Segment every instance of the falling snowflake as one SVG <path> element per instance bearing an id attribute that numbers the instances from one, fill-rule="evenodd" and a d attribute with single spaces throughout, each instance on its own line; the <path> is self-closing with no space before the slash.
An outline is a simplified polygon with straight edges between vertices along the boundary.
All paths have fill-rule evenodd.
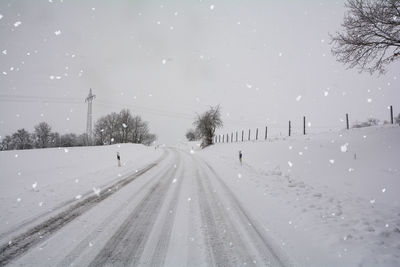
<path id="1" fill-rule="evenodd" d="M 324 94 L 325 97 L 328 96 L 329 92 L 327 91 L 325 91 Z"/>
<path id="2" fill-rule="evenodd" d="M 1 52 L 5 55 L 7 55 L 7 50 L 6 49 Z"/>
<path id="3" fill-rule="evenodd" d="M 348 143 L 347 143 L 341 146 L 341 152 L 347 152 L 348 150 Z"/>
<path id="4" fill-rule="evenodd" d="M 290 167 L 294 166 L 293 165 L 291 161 L 288 161 L 289 168 Z"/>
<path id="5" fill-rule="evenodd" d="M 79 183 L 79 179 L 75 179 L 75 183 Z"/>
<path id="6" fill-rule="evenodd" d="M 296 101 L 300 101 L 302 97 L 301 95 L 300 95 L 296 97 Z"/>
<path id="7" fill-rule="evenodd" d="M 0 20 L 4 17 L 2 16 L 4 15 L 0 14 Z"/>
<path id="8" fill-rule="evenodd" d="M 372 204 L 374 204 L 376 200 L 375 199 L 371 199 L 370 202 Z"/>
<path id="9" fill-rule="evenodd" d="M 172 183 L 176 183 L 177 181 L 177 179 L 175 177 L 172 182 Z"/>
<path id="10" fill-rule="evenodd" d="M 332 164 L 334 164 L 335 160 L 334 159 L 330 159 L 329 162 Z"/>
<path id="11" fill-rule="evenodd" d="M 246 84 L 246 87 L 250 89 L 252 88 L 252 85 L 250 84 Z"/>
<path id="12" fill-rule="evenodd" d="M 277 55 L 280 57 L 284 54 L 281 52 Z"/>
<path id="13" fill-rule="evenodd" d="M 96 194 L 98 197 L 100 195 L 101 189 L 93 187 L 93 191 L 95 195 Z"/>
<path id="14" fill-rule="evenodd" d="M 23 23 L 20 21 L 18 21 L 14 23 L 14 27 L 18 27 Z"/>
<path id="15" fill-rule="evenodd" d="M 165 65 L 167 62 L 166 58 L 165 60 L 164 58 L 162 61 L 162 65 L 163 63 Z"/>
<path id="16" fill-rule="evenodd" d="M 353 168 L 349 168 L 348 171 L 350 172 L 354 172 L 356 170 Z"/>
<path id="17" fill-rule="evenodd" d="M 124 123 L 121 125 L 125 128 L 127 128 L 127 125 Z"/>
<path id="18" fill-rule="evenodd" d="M 54 32 L 56 36 L 60 35 L 62 33 L 60 32 L 62 31 L 58 30 Z"/>
<path id="19" fill-rule="evenodd" d="M 191 200 L 190 196 L 187 200 L 189 203 Z"/>
<path id="20" fill-rule="evenodd" d="M 64 152 L 67 153 L 70 151 L 66 148 L 64 148 Z"/>
<path id="21" fill-rule="evenodd" d="M 80 195 L 78 195 L 74 198 L 77 200 L 81 199 L 82 196 Z"/>
<path id="22" fill-rule="evenodd" d="M 386 188 L 384 188 L 381 190 L 383 194 L 384 193 L 386 192 Z"/>
<path id="23" fill-rule="evenodd" d="M 192 154 L 194 154 L 195 153 L 193 149 L 191 149 L 190 152 Z"/>
<path id="24" fill-rule="evenodd" d="M 215 5 L 214 7 L 214 5 L 210 5 L 210 10 L 214 10 Z"/>
<path id="25" fill-rule="evenodd" d="M 241 178 L 242 176 L 242 174 L 240 173 L 238 173 L 238 178 Z"/>
<path id="26" fill-rule="evenodd" d="M 21 198 L 17 198 L 17 202 L 21 202 Z"/>
<path id="27" fill-rule="evenodd" d="M 32 188 L 35 189 L 36 188 L 38 183 L 36 182 L 32 184 Z"/>
<path id="28" fill-rule="evenodd" d="M 371 97 L 370 99 L 369 97 L 367 100 L 368 103 L 371 103 L 372 101 Z"/>
<path id="29" fill-rule="evenodd" d="M 93 245 L 93 243 L 91 242 L 89 242 L 89 247 L 92 247 Z"/>
<path id="30" fill-rule="evenodd" d="M 39 202 L 38 205 L 38 206 L 42 207 L 43 206 L 43 202 Z"/>

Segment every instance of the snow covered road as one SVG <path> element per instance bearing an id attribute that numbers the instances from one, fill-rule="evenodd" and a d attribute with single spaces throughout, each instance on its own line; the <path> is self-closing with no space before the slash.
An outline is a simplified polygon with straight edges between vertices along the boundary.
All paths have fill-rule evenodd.
<path id="1" fill-rule="evenodd" d="M 196 155 L 181 150 L 167 148 L 159 161 L 103 189 L 99 196 L 91 195 L 82 198 L 80 202 L 72 204 L 49 219 L 36 225 L 32 224 L 28 230 L 12 238 L 9 244 L 1 244 L 0 265 L 9 264 L 13 266 L 190 266 L 285 266 L 290 265 L 287 258 L 267 235 L 266 231 L 252 217 L 211 165 Z"/>

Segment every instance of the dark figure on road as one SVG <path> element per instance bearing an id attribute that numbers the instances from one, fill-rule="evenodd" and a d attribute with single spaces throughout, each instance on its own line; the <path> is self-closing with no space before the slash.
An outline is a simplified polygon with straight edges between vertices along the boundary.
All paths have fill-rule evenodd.
<path id="1" fill-rule="evenodd" d="M 120 155 L 118 151 L 117 154 L 118 167 L 121 167 L 120 159 Z"/>
<path id="2" fill-rule="evenodd" d="M 239 160 L 242 166 L 242 153 L 243 152 L 239 151 Z"/>

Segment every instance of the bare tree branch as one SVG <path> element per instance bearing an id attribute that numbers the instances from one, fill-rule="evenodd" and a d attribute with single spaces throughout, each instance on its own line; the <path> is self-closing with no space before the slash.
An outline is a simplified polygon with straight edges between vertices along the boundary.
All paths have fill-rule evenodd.
<path id="1" fill-rule="evenodd" d="M 331 35 L 332 52 L 336 57 L 338 61 L 343 63 L 351 68 L 358 67 L 360 71 L 369 71 L 371 74 L 375 72 L 384 73 L 386 66 L 400 57 L 400 0 L 348 0 L 346 4 L 348 11 L 345 15 L 342 25 L 344 32 L 338 32 L 334 35 Z"/>

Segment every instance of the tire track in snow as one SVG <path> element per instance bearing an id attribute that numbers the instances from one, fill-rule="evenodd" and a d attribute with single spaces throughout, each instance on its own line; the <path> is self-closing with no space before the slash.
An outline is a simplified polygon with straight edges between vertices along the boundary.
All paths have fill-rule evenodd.
<path id="1" fill-rule="evenodd" d="M 168 207 L 168 213 L 165 218 L 163 226 L 161 230 L 155 250 L 151 261 L 150 266 L 163 266 L 165 261 L 168 250 L 168 246 L 170 239 L 174 222 L 175 217 L 177 210 L 177 206 L 181 189 L 181 186 L 183 182 L 184 176 L 182 172 L 178 179 L 178 184 L 175 189 L 171 200 Z"/>
<path id="2" fill-rule="evenodd" d="M 207 266 L 242 266 L 245 264 L 252 262 L 246 246 L 242 240 L 238 235 L 239 234 L 229 219 L 225 209 L 215 193 L 211 189 L 210 185 L 206 183 L 204 174 L 197 171 L 197 180 L 201 218 L 202 218 L 203 230 L 207 252 Z"/>
<path id="3" fill-rule="evenodd" d="M 116 209 L 108 216 L 104 219 L 102 223 L 93 230 L 86 238 L 79 242 L 79 243 L 71 252 L 67 254 L 64 258 L 57 266 L 69 266 L 88 248 L 88 244 L 92 241 L 95 240 L 99 233 L 114 221 L 120 213 L 124 211 L 138 196 L 137 194 L 133 194 L 130 198 L 126 200 L 123 204 Z M 158 178 L 154 179 L 150 179 L 137 190 L 137 192 L 141 192 L 149 187 L 150 184 L 155 183 L 155 180 L 158 181 L 161 179 L 165 172 L 165 168 L 163 168 L 153 176 Z"/>
<path id="4" fill-rule="evenodd" d="M 208 207 L 204 198 L 200 199 L 200 203 L 202 211 L 202 216 L 207 228 L 205 228 L 206 241 L 210 246 L 209 256 L 212 260 L 213 265 L 220 266 L 233 266 L 246 264 L 247 265 L 259 266 L 260 264 L 270 266 L 284 266 L 289 265 L 289 260 L 274 247 L 272 241 L 262 234 L 261 229 L 248 214 L 232 192 L 215 171 L 207 162 L 194 157 L 200 169 L 198 178 L 200 194 L 207 195 L 210 202 Z M 216 224 L 221 225 L 218 220 L 222 220 L 222 224 L 227 228 L 222 231 L 227 231 L 228 235 L 223 235 L 219 234 Z M 228 212 L 220 198 L 221 194 L 228 199 L 230 213 Z M 211 179 L 219 184 L 222 190 L 217 192 L 213 190 Z M 235 244 L 231 241 L 238 249 L 233 249 L 225 245 L 230 240 L 235 240 Z M 253 250 L 257 255 L 252 255 L 251 249 L 248 245 L 253 245 Z M 209 220 L 210 217 L 218 222 L 216 223 Z M 261 259 L 261 262 L 255 261 L 255 258 Z M 236 225 L 230 224 L 231 221 L 236 223 Z M 212 207 L 217 207 L 213 211 Z M 200 177 L 201 171 L 204 172 Z M 208 172 L 212 175 L 207 175 Z M 233 233 L 233 236 L 228 234 Z"/>
<path id="5" fill-rule="evenodd" d="M 57 231 L 70 222 L 102 201 L 115 193 L 138 177 L 150 170 L 166 157 L 162 155 L 162 158 L 144 168 L 136 173 L 105 188 L 100 196 L 94 195 L 90 196 L 83 200 L 75 204 L 58 214 L 48 219 L 16 237 L 14 237 L 10 243 L 3 244 L 0 248 L 0 266 L 6 265 L 13 260 L 21 256 L 34 246 L 44 241 Z"/>
<path id="6" fill-rule="evenodd" d="M 93 266 L 116 265 L 121 266 L 136 265 L 140 259 L 145 247 L 147 241 L 155 223 L 156 219 L 160 212 L 163 203 L 177 171 L 179 168 L 171 168 L 164 176 L 164 177 L 153 186 L 142 200 L 129 215 L 88 266 Z M 166 252 L 160 251 L 161 259 Z M 166 250 L 167 246 L 162 249 Z"/>

